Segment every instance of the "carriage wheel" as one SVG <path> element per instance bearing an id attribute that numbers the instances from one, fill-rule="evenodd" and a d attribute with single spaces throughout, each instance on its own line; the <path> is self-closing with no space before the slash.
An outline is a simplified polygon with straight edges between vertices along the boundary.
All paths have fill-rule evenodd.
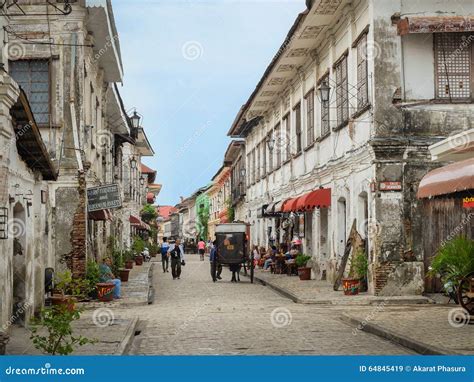
<path id="1" fill-rule="evenodd" d="M 461 282 L 458 289 L 458 299 L 460 304 L 470 315 L 474 315 L 474 272 L 466 276 Z"/>

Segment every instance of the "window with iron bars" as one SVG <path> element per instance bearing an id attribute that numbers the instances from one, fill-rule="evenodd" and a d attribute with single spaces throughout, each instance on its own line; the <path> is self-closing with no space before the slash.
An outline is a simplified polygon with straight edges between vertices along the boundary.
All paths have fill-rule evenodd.
<path id="1" fill-rule="evenodd" d="M 335 64 L 336 84 L 336 97 L 337 125 L 340 126 L 348 122 L 349 116 L 348 89 L 348 84 L 347 55 L 345 55 Z"/>
<path id="2" fill-rule="evenodd" d="M 286 148 L 285 149 L 285 159 L 286 161 L 290 159 L 291 157 L 292 142 L 291 137 L 291 120 L 290 115 L 288 112 L 283 118 L 283 140 L 281 146 Z"/>
<path id="3" fill-rule="evenodd" d="M 307 141 L 306 142 L 306 146 L 310 146 L 314 141 L 314 89 L 307 94 L 305 98 L 306 104 L 306 128 L 307 132 L 306 137 Z"/>
<path id="4" fill-rule="evenodd" d="M 299 154 L 302 150 L 302 141 L 301 120 L 301 105 L 302 104 L 298 103 L 293 110 L 294 110 L 295 118 L 295 134 L 296 154 Z"/>
<path id="5" fill-rule="evenodd" d="M 268 162 L 268 173 L 272 173 L 274 164 L 273 159 L 273 152 L 271 151 L 269 151 Z M 267 139 L 262 142 L 265 146 L 267 143 L 267 141 L 271 140 L 272 138 L 273 131 L 271 131 L 267 134 Z"/>
<path id="6" fill-rule="evenodd" d="M 281 126 L 279 122 L 275 127 L 274 132 L 274 138 L 275 142 L 274 149 L 276 157 L 276 168 L 280 167 L 282 163 L 282 148 L 283 150 L 281 132 Z"/>
<path id="7" fill-rule="evenodd" d="M 435 75 L 435 83 L 436 98 L 443 100 L 466 100 L 471 101 L 474 97 L 474 58 L 474 33 L 434 33 Z"/>
<path id="8" fill-rule="evenodd" d="M 367 49 L 367 34 L 364 34 L 359 40 L 357 47 L 357 110 L 361 110 L 368 105 L 368 72 Z"/>
<path id="9" fill-rule="evenodd" d="M 263 174 L 262 172 L 262 177 L 266 176 L 267 172 L 267 148 L 264 140 L 262 143 L 261 141 L 262 153 L 262 168 Z"/>

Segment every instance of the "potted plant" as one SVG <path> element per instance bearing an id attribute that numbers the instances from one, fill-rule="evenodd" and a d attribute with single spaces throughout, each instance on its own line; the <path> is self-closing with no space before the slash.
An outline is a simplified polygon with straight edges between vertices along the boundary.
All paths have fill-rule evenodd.
<path id="1" fill-rule="evenodd" d="M 54 284 L 54 288 L 53 293 L 51 299 L 53 306 L 64 306 L 70 311 L 74 310 L 77 299 L 72 296 L 73 292 L 73 281 L 72 272 L 68 269 L 63 272 L 58 273 L 55 278 Z"/>
<path id="2" fill-rule="evenodd" d="M 135 262 L 133 257 L 133 253 L 130 251 L 125 251 L 123 255 L 123 256 L 125 260 L 125 269 L 132 270 Z"/>
<path id="3" fill-rule="evenodd" d="M 311 268 L 306 266 L 308 262 L 311 258 L 312 257 L 307 255 L 301 254 L 300 254 L 296 257 L 295 262 L 298 268 L 298 273 L 300 280 L 310 280 L 311 278 Z"/>
<path id="4" fill-rule="evenodd" d="M 358 250 L 352 260 L 351 265 L 353 269 L 354 277 L 359 280 L 359 292 L 366 292 L 368 289 L 367 281 L 368 267 L 368 259 L 366 253 L 362 250 Z"/>
<path id="5" fill-rule="evenodd" d="M 119 274 L 120 280 L 124 283 L 129 281 L 129 279 L 130 269 L 123 268 L 125 269 L 119 269 Z"/>
<path id="6" fill-rule="evenodd" d="M 132 245 L 132 249 L 135 254 L 135 258 L 134 259 L 137 266 L 139 266 L 143 265 L 143 257 L 141 254 L 143 251 L 145 247 L 145 242 L 142 238 L 138 237 L 136 237 Z"/>
<path id="7" fill-rule="evenodd" d="M 361 280 L 367 277 L 368 265 L 367 259 L 365 253 L 361 250 L 357 250 L 352 256 L 348 277 L 342 279 L 342 283 L 343 289 L 345 295 L 358 295 L 361 290 Z"/>
<path id="8" fill-rule="evenodd" d="M 458 236 L 444 244 L 438 251 L 432 262 L 429 273 L 430 276 L 440 276 L 443 283 L 452 285 L 457 289 L 462 279 L 469 274 L 474 272 L 474 241 L 462 236 Z"/>
<path id="9" fill-rule="evenodd" d="M 91 260 L 89 260 L 87 264 L 86 271 L 86 278 L 89 284 L 90 288 L 89 297 L 95 300 L 96 299 L 98 298 L 97 289 L 97 285 L 100 281 L 100 271 L 99 266 L 95 261 Z"/>

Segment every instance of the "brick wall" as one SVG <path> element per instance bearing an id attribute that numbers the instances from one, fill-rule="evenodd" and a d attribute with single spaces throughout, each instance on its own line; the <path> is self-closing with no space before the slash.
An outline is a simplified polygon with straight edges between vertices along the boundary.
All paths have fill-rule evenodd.
<path id="1" fill-rule="evenodd" d="M 68 268 L 72 271 L 74 277 L 84 277 L 86 269 L 86 247 L 87 227 L 86 204 L 86 182 L 84 173 L 79 173 L 78 178 L 78 206 L 74 215 L 73 222 L 73 229 L 71 233 L 72 252 L 69 258 Z"/>

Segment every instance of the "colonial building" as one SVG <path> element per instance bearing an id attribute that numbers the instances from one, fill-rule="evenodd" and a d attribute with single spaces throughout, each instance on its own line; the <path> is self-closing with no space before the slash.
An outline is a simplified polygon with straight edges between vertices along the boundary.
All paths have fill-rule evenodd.
<path id="1" fill-rule="evenodd" d="M 207 192 L 209 197 L 209 211 L 208 232 L 208 236 L 211 240 L 215 240 L 215 229 L 218 224 L 227 223 L 233 220 L 233 217 L 229 217 L 229 210 L 231 199 L 231 183 L 230 179 L 231 175 L 231 170 L 225 163 L 217 172 L 212 179 L 212 185 Z"/>
<path id="2" fill-rule="evenodd" d="M 1 312 L 2 324 L 12 311 L 13 305 L 24 302 L 28 305 L 25 318 L 29 317 L 43 305 L 45 268 L 50 268 L 57 272 L 68 266 L 76 277 L 83 277 L 87 258 L 99 259 L 106 255 L 111 237 L 123 247 L 129 246 L 132 229 L 131 215 L 138 216 L 146 197 L 146 189 L 140 182 L 141 172 L 139 167 L 142 156 L 154 155 L 137 114 L 129 115 L 123 104 L 116 83 L 122 82 L 123 74 L 120 47 L 110 0 L 63 2 L 56 7 L 42 1 L 16 1 L 16 6 L 3 9 L 8 17 L 8 25 L 3 19 L 6 46 L 3 50 L 2 99 L 2 137 L 5 141 L 0 154 L 0 174 L 5 175 L 0 194 L 0 225 L 7 234 L 5 239 L 0 240 L 0 251 L 9 255 L 1 265 L 3 296 L 1 300 Z M 100 192 L 110 194 L 113 199 L 109 207 L 91 209 L 92 196 Z M 17 231 L 17 222 L 26 229 Z"/>
<path id="3" fill-rule="evenodd" d="M 433 166 L 428 148 L 442 136 L 463 129 L 472 122 L 472 81 L 469 74 L 473 70 L 472 51 L 472 13 L 474 5 L 468 1 L 461 1 L 459 17 L 453 17 L 449 4 L 379 0 L 364 0 L 353 2 L 343 0 L 307 1 L 307 9 L 298 16 L 288 35 L 233 124 L 229 136 L 245 139 L 247 188 L 246 197 L 252 229 L 252 244 L 267 245 L 273 242 L 289 242 L 296 237 L 302 238 L 305 253 L 312 254 L 314 277 L 334 281 L 353 222 L 366 243 L 369 266 L 370 292 L 382 295 L 419 294 L 424 290 L 424 252 L 422 246 L 422 213 L 415 194 L 420 180 Z"/>
<path id="4" fill-rule="evenodd" d="M 241 140 L 233 140 L 229 145 L 224 157 L 224 164 L 231 168 L 231 193 L 230 198 L 234 221 L 248 221 L 248 218 L 245 200 L 246 190 L 246 180 L 245 157 L 245 141 Z"/>

